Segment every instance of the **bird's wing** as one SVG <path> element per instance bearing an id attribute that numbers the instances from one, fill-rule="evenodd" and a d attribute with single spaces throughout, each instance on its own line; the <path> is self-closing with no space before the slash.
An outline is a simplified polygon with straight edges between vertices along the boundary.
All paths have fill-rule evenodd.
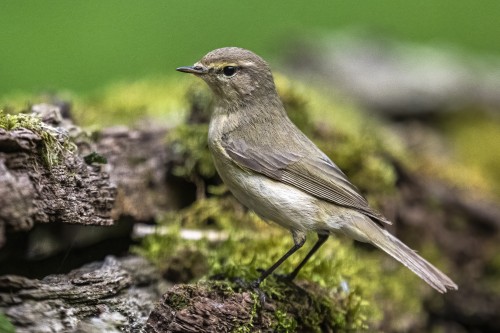
<path id="1" fill-rule="evenodd" d="M 235 140 L 222 140 L 222 146 L 230 157 L 239 165 L 281 182 L 295 187 L 313 196 L 341 206 L 352 208 L 380 222 L 391 224 L 386 218 L 376 211 L 369 207 L 368 203 L 354 185 L 350 183 L 344 173 L 325 155 L 321 153 L 303 154 L 286 151 L 279 151 L 271 146 L 266 149 L 255 149 L 242 139 Z"/>

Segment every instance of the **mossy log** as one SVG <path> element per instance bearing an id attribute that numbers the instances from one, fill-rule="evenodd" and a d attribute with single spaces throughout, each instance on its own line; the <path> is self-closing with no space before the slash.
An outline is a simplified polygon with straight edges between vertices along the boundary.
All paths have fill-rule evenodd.
<path id="1" fill-rule="evenodd" d="M 194 285 L 178 285 L 172 288 L 165 294 L 152 312 L 144 328 L 145 333 L 171 333 L 182 332 L 191 333 L 242 332 L 344 332 L 364 329 L 361 324 L 356 322 L 347 306 L 349 294 L 341 290 L 334 292 L 325 290 L 318 286 L 304 281 L 293 283 L 273 279 L 271 282 L 260 289 L 253 289 L 241 281 L 232 282 L 211 280 Z"/>
<path id="2" fill-rule="evenodd" d="M 0 126 L 0 208 L 0 249 L 5 241 L 4 235 L 6 231 L 28 231 L 37 223 L 55 222 L 86 225 L 111 225 L 121 217 L 125 216 L 137 221 L 152 221 L 159 211 L 177 204 L 175 200 L 180 195 L 171 195 L 173 185 L 167 182 L 167 151 L 165 143 L 166 128 L 157 128 L 149 124 L 144 124 L 142 129 L 133 130 L 126 127 L 114 127 L 105 129 L 96 134 L 96 138 L 91 138 L 69 120 L 62 117 L 62 110 L 59 106 L 43 104 L 32 106 L 34 119 L 28 120 L 30 116 L 23 116 L 26 121 L 11 129 L 5 129 Z M 65 146 L 66 142 L 75 146 L 72 150 Z M 46 157 L 51 154 L 51 161 Z"/>
<path id="3" fill-rule="evenodd" d="M 177 285 L 171 289 L 163 296 L 161 301 L 152 312 L 146 324 L 145 329 L 145 333 L 196 332 L 231 332 L 236 328 L 252 323 L 252 312 L 256 301 L 252 297 L 251 292 L 234 293 L 222 290 L 214 290 L 208 287 L 199 287 L 188 285 Z"/>
<path id="4" fill-rule="evenodd" d="M 71 125 L 64 123 L 57 108 L 48 105 L 37 108 L 41 122 L 34 118 L 31 128 L 28 120 L 10 130 L 0 127 L 0 248 L 4 241 L 4 230 L 18 231 L 31 229 L 35 223 L 57 222 L 90 225 L 112 225 L 111 210 L 115 202 L 116 188 L 110 181 L 108 173 L 102 171 L 99 166 L 87 164 L 82 156 L 73 152 L 66 145 L 66 131 Z"/>

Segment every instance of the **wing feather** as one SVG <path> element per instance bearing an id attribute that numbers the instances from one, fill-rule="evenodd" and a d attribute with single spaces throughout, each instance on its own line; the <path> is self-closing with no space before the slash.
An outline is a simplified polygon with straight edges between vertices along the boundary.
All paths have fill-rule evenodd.
<path id="1" fill-rule="evenodd" d="M 253 149 L 242 139 L 236 140 L 226 140 L 221 143 L 227 153 L 235 162 L 241 166 L 262 174 L 268 177 L 295 187 L 311 195 L 338 205 L 355 209 L 380 222 L 391 224 L 388 220 L 379 213 L 371 208 L 368 203 L 355 186 L 349 182 L 345 174 L 324 154 L 309 154 L 309 156 L 283 151 L 276 152 L 276 148 L 270 147 L 261 150 Z"/>

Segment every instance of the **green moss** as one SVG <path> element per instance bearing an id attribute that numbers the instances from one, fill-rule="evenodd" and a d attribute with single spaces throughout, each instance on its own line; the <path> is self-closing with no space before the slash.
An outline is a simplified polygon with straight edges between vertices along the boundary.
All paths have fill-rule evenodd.
<path id="1" fill-rule="evenodd" d="M 485 273 L 485 277 L 484 279 L 485 285 L 490 292 L 500 298 L 500 255 L 495 247 L 488 250 L 489 254 L 487 260 L 485 260 L 486 265 L 484 269 Z"/>
<path id="2" fill-rule="evenodd" d="M 15 328 L 12 324 L 2 312 L 0 312 L 0 332 L 5 333 L 15 333 L 16 329 Z"/>
<path id="3" fill-rule="evenodd" d="M 275 332 L 282 333 L 295 332 L 297 328 L 298 325 L 296 319 L 287 313 L 286 310 L 282 309 L 277 309 L 274 315 L 276 320 L 276 322 L 273 328 Z"/>
<path id="4" fill-rule="evenodd" d="M 185 308 L 189 305 L 189 299 L 184 295 L 173 294 L 169 297 L 168 302 L 169 300 L 169 304 L 174 310 L 178 311 L 181 310 Z"/>
<path id="5" fill-rule="evenodd" d="M 154 77 L 130 82 L 114 83 L 103 90 L 79 100 L 74 106 L 73 111 L 75 117 L 81 125 L 99 128 L 115 124 L 130 125 L 144 118 L 154 118 L 156 124 L 176 125 L 180 124 L 185 120 L 187 113 L 187 101 L 185 95 L 187 89 L 193 82 L 185 78 L 174 80 L 161 77 Z"/>
<path id="6" fill-rule="evenodd" d="M 83 157 L 85 162 L 85 163 L 90 164 L 94 164 L 92 163 L 99 164 L 107 164 L 107 160 L 106 157 L 103 156 L 96 152 L 92 152 L 87 155 Z"/>
<path id="7" fill-rule="evenodd" d="M 299 281 L 298 286 L 276 282 L 273 282 L 271 277 L 270 283 L 274 284 L 273 291 L 279 291 L 279 294 L 271 294 L 270 297 L 278 301 L 282 306 L 274 317 L 276 318 L 275 327 L 284 332 L 292 332 L 299 327 L 301 331 L 316 332 L 320 333 L 326 326 L 335 332 L 360 331 L 367 329 L 366 318 L 363 314 L 364 310 L 355 309 L 354 304 L 351 300 L 353 294 L 347 293 L 337 288 L 325 288 L 309 282 Z"/>
<path id="8" fill-rule="evenodd" d="M 49 168 L 59 163 L 66 153 L 70 153 L 76 150 L 76 146 L 71 141 L 68 136 L 54 128 L 44 124 L 39 118 L 33 115 L 19 114 L 8 114 L 0 110 L 0 128 L 9 131 L 11 131 L 23 128 L 29 130 L 38 135 L 42 139 L 41 156 L 44 162 Z"/>
<path id="9" fill-rule="evenodd" d="M 178 225 L 172 225 L 168 232 L 163 234 L 155 234 L 144 239 L 142 246 L 133 248 L 132 251 L 146 257 L 158 266 L 161 270 L 165 270 L 168 266 L 170 260 L 175 260 L 176 254 L 189 247 L 190 243 L 184 240 L 180 235 L 180 229 Z M 200 253 L 201 251 L 201 245 L 200 248 Z"/>
<path id="10" fill-rule="evenodd" d="M 18 113 L 24 110 L 29 110 L 31 105 L 42 103 L 54 104 L 63 101 L 71 101 L 71 113 L 77 125 L 93 129 L 99 129 L 117 124 L 131 125 L 145 118 L 155 119 L 155 124 L 161 124 L 171 126 L 179 125 L 185 121 L 189 110 L 189 103 L 186 93 L 191 86 L 197 87 L 199 83 L 195 79 L 182 76 L 178 79 L 167 78 L 158 76 L 146 78 L 132 82 L 120 82 L 112 84 L 98 91 L 85 95 L 80 95 L 67 91 L 58 91 L 57 95 L 47 94 L 41 94 L 37 95 L 21 93 L 13 93 L 8 95 L 0 96 L 0 108 L 12 113 Z"/>
<path id="11" fill-rule="evenodd" d="M 145 256 L 155 263 L 163 270 L 168 270 L 171 265 L 179 261 L 189 266 L 191 262 L 184 260 L 186 251 L 191 251 L 190 257 L 205 257 L 204 262 L 218 253 L 219 244 L 211 244 L 205 239 L 195 243 L 181 238 L 180 228 L 217 231 L 224 234 L 240 225 L 242 231 L 254 232 L 259 230 L 257 224 L 259 220 L 256 215 L 248 212 L 231 196 L 225 195 L 222 191 L 220 195 L 196 201 L 190 206 L 179 211 L 166 212 L 160 220 L 159 224 L 168 228 L 168 232 L 164 234 L 156 234 L 145 238 L 141 246 L 134 248 L 135 252 Z M 214 258 L 209 262 L 210 274 L 215 274 L 214 267 L 220 265 L 215 263 L 219 259 Z M 213 251 L 212 246 L 217 246 L 217 250 Z M 200 275 L 194 275 L 198 279 Z M 185 269 L 192 269 L 190 266 Z M 236 271 L 240 270 L 235 267 Z"/>
<path id="12" fill-rule="evenodd" d="M 276 77 L 276 83 L 278 92 L 289 117 L 292 121 L 295 124 L 305 133 L 309 136 L 315 132 L 315 125 L 312 121 L 309 106 L 306 89 L 292 81 L 288 80 L 284 77 L 278 74 Z"/>
<path id="13" fill-rule="evenodd" d="M 252 292 L 251 294 L 253 303 L 252 308 L 250 311 L 248 322 L 244 324 L 236 327 L 236 328 L 232 330 L 232 332 L 237 333 L 249 333 L 254 332 L 254 320 L 258 317 L 260 308 L 261 308 L 258 294 L 256 292 Z"/>
<path id="14" fill-rule="evenodd" d="M 208 147 L 207 137 L 208 135 L 208 124 L 191 124 L 189 125 L 181 125 L 176 127 L 167 134 L 167 140 L 174 155 L 178 156 L 178 159 L 184 162 L 174 166 L 173 172 L 176 176 L 183 177 L 189 180 L 200 176 L 206 178 L 214 177 L 216 173 Z"/>
<path id="15" fill-rule="evenodd" d="M 453 117 L 447 117 L 439 122 L 439 126 L 450 142 L 452 157 L 456 158 L 455 164 L 453 168 L 447 168 L 442 171 L 447 171 L 447 179 L 453 179 L 455 183 L 463 188 L 470 189 L 470 187 L 475 187 L 484 190 L 488 190 L 500 199 L 500 170 L 498 167 L 500 164 L 500 152 L 496 149 L 487 149 L 493 144 L 500 141 L 500 119 L 495 115 L 479 110 L 466 110 L 462 112 L 454 114 Z"/>

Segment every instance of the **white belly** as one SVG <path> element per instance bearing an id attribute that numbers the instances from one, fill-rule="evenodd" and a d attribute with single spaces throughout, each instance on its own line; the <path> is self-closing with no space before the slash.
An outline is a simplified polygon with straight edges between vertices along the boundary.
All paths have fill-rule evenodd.
<path id="1" fill-rule="evenodd" d="M 273 221 L 286 228 L 292 230 L 299 230 L 303 231 L 324 229 L 323 223 L 319 219 L 318 209 L 316 203 L 317 199 L 300 190 L 273 180 L 267 177 L 258 174 L 245 171 L 227 161 L 222 161 L 214 156 L 215 164 L 221 178 L 236 198 L 244 205 L 255 212 L 264 219 Z"/>

